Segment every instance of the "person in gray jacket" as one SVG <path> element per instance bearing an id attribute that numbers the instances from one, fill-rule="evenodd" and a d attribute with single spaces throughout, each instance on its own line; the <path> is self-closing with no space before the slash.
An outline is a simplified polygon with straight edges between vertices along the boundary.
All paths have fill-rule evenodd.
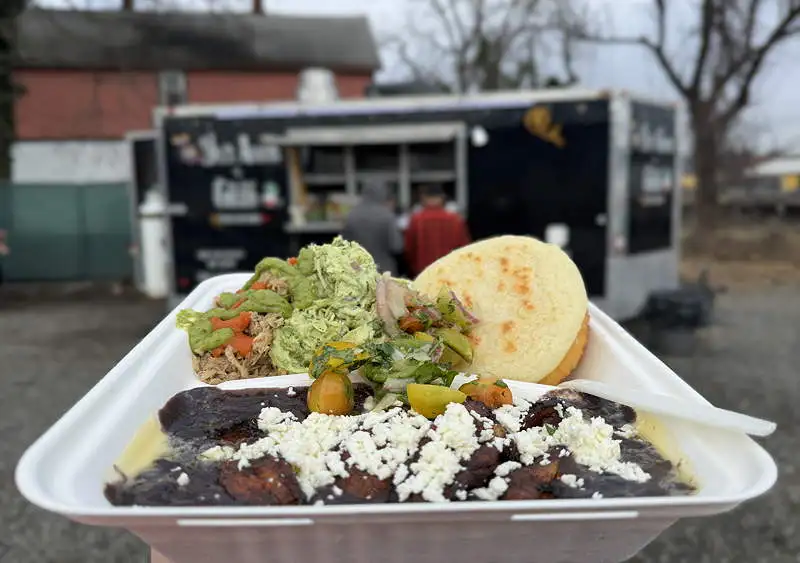
<path id="1" fill-rule="evenodd" d="M 397 275 L 397 263 L 396 256 L 402 253 L 403 247 L 403 239 L 397 224 L 397 220 L 390 207 L 390 196 L 388 187 L 385 183 L 377 182 L 367 182 L 363 188 L 360 202 L 351 211 L 346 219 L 342 235 L 346 239 L 359 243 L 373 256 L 379 272 L 387 271 Z"/>

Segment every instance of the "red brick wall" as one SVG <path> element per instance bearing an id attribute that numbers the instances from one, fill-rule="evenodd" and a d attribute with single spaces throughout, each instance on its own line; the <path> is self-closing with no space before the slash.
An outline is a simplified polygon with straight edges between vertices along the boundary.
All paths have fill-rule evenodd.
<path id="1" fill-rule="evenodd" d="M 150 128 L 152 112 L 150 108 L 157 104 L 158 96 L 157 81 L 154 74 L 137 72 L 81 72 L 54 70 L 21 70 L 16 73 L 15 78 L 27 91 L 16 103 L 16 125 L 18 139 L 96 139 L 119 138 L 127 131 Z"/>
<path id="2" fill-rule="evenodd" d="M 145 129 L 152 127 L 152 108 L 158 104 L 158 82 L 155 74 L 143 72 L 38 70 L 17 70 L 16 79 L 27 91 L 16 105 L 17 137 L 23 140 L 66 139 L 108 139 L 121 138 L 127 131 Z M 296 96 L 297 78 L 296 73 L 271 73 L 191 72 L 187 78 L 187 92 L 190 103 L 249 102 L 271 100 L 291 100 Z M 337 75 L 337 85 L 341 97 L 361 97 L 370 79 L 370 75 Z"/>

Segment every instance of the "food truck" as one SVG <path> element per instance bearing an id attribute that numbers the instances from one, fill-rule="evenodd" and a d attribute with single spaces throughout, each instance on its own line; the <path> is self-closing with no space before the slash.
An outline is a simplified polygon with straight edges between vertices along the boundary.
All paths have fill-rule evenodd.
<path id="1" fill-rule="evenodd" d="M 348 210 L 355 204 L 364 181 L 385 181 L 393 190 L 399 226 L 403 227 L 416 205 L 420 186 L 435 183 L 445 188 L 451 206 L 465 217 L 474 240 L 502 234 L 528 235 L 559 242 L 570 253 L 583 274 L 591 300 L 620 321 L 639 314 L 651 294 L 679 288 L 680 174 L 678 113 L 677 106 L 638 99 L 624 92 L 553 89 L 458 95 L 409 96 L 330 101 L 181 106 L 155 109 L 160 174 L 167 202 L 170 284 L 173 302 L 211 275 L 252 269 L 262 256 L 291 257 L 304 244 L 328 242 L 339 233 Z"/>

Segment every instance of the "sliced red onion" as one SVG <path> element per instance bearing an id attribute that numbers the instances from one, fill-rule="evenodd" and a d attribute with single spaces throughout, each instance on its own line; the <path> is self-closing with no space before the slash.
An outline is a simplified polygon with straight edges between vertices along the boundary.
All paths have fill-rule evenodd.
<path id="1" fill-rule="evenodd" d="M 396 319 L 407 313 L 405 302 L 407 294 L 411 293 L 411 290 L 410 290 L 392 279 L 387 279 L 386 285 L 388 305 L 392 314 Z"/>
<path id="2" fill-rule="evenodd" d="M 472 324 L 476 324 L 480 322 L 478 318 L 477 318 L 465 307 L 452 290 L 449 290 L 450 297 L 455 305 L 463 315 L 466 320 Z"/>
<path id="3" fill-rule="evenodd" d="M 390 336 L 396 336 L 400 332 L 397 326 L 397 321 L 392 314 L 388 301 L 388 290 L 386 278 L 382 277 L 378 279 L 376 286 L 376 311 L 384 326 L 386 333 Z"/>
<path id="4" fill-rule="evenodd" d="M 425 306 L 418 309 L 411 314 L 425 323 L 426 328 L 437 325 L 442 319 L 442 314 L 436 309 L 430 306 Z M 427 323 L 424 322 L 427 318 Z"/>
<path id="5" fill-rule="evenodd" d="M 432 362 L 437 363 L 440 361 L 445 349 L 443 343 L 437 343 L 431 347 L 429 354 L 430 358 Z"/>
<path id="6" fill-rule="evenodd" d="M 379 317 L 383 322 L 386 333 L 390 336 L 396 336 L 400 334 L 398 326 L 398 319 L 407 313 L 405 305 L 405 299 L 409 290 L 386 275 L 378 279 L 376 286 L 376 311 Z"/>

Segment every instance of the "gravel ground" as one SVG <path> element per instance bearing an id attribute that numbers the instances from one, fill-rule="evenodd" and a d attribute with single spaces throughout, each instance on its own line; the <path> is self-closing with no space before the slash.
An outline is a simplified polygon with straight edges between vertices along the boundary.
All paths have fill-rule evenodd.
<path id="1" fill-rule="evenodd" d="M 163 305 L 138 299 L 102 298 L 12 305 L 0 299 L 0 371 L 6 391 L 0 394 L 0 516 L 0 562 L 5 563 L 105 563 L 146 561 L 147 551 L 140 541 L 125 532 L 82 526 L 32 507 L 18 495 L 13 482 L 13 469 L 25 448 L 95 383 L 163 314 Z M 797 455 L 792 453 L 798 443 L 800 392 L 797 369 L 800 357 L 800 285 L 755 289 L 738 289 L 719 298 L 716 325 L 703 331 L 682 350 L 676 351 L 679 341 L 673 340 L 664 358 L 697 389 L 717 405 L 777 420 L 780 429 L 764 445 L 776 458 L 781 470 L 780 482 L 770 494 L 721 517 L 682 521 L 636 556 L 635 562 L 736 562 L 785 563 L 800 561 L 800 536 L 795 532 L 800 518 L 800 480 Z"/>

